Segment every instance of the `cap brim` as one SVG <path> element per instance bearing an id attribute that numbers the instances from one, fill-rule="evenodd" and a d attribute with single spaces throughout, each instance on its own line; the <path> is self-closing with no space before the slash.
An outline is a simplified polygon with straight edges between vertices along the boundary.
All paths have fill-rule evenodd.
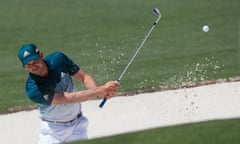
<path id="1" fill-rule="evenodd" d="M 23 67 L 25 67 L 25 65 L 34 60 L 36 60 L 40 58 L 39 54 L 33 54 L 35 55 L 31 55 L 25 58 L 23 63 Z"/>

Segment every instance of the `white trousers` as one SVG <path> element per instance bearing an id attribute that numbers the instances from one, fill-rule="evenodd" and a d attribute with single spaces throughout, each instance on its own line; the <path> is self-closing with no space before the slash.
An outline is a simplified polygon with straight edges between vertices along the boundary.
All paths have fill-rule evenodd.
<path id="1" fill-rule="evenodd" d="M 87 133 L 88 120 L 86 117 L 82 116 L 81 117 L 71 123 L 65 124 L 48 122 L 44 121 L 41 121 L 40 128 L 39 140 L 39 144 L 58 144 L 66 142 L 71 142 L 81 140 L 85 140 L 88 138 Z"/>

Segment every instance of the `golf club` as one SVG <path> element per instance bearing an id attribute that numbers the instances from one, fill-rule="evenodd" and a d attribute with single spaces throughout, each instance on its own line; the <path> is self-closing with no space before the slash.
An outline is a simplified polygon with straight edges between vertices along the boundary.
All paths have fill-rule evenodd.
<path id="1" fill-rule="evenodd" d="M 151 28 L 146 35 L 139 46 L 137 47 L 135 51 L 131 57 L 129 61 L 120 74 L 116 81 L 119 82 L 120 82 L 123 76 L 127 70 L 130 64 L 131 64 L 138 53 L 149 36 L 154 28 L 155 28 L 156 24 L 157 24 L 161 17 L 161 14 L 159 10 L 157 9 L 159 8 L 153 7 L 152 12 L 153 10 L 153 12 L 157 17 L 157 18 Z M 106 102 L 107 100 L 105 97 L 100 104 L 99 107 L 102 108 Z"/>

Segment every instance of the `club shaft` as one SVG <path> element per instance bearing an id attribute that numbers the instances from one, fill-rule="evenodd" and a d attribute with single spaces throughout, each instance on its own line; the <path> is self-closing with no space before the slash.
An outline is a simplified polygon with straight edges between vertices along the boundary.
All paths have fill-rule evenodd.
<path id="1" fill-rule="evenodd" d="M 128 68 L 135 58 L 141 49 L 147 39 L 151 33 L 157 23 L 155 21 L 154 24 L 146 35 L 141 43 L 136 49 L 132 56 L 131 57 L 129 61 L 122 71 L 117 79 L 118 82 L 120 82 L 123 76 L 126 72 Z"/>
<path id="2" fill-rule="evenodd" d="M 152 26 L 151 28 L 145 36 L 141 43 L 136 49 L 131 57 L 129 61 L 120 74 L 116 81 L 119 82 L 120 82 L 122 78 L 126 72 L 128 68 L 135 58 L 144 44 L 147 39 L 150 35 L 153 30 L 160 19 L 161 17 L 159 16 Z M 103 107 L 107 100 L 105 97 L 100 104 L 99 107 L 101 108 Z"/>

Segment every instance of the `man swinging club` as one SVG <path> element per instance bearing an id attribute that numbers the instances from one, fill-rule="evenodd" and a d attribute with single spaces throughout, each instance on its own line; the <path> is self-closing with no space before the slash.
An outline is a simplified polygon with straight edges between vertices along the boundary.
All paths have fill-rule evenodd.
<path id="1" fill-rule="evenodd" d="M 107 82 L 103 85 L 98 86 L 93 78 L 89 74 L 85 72 L 67 56 L 60 52 L 55 52 L 51 54 L 44 58 L 42 52 L 40 52 L 34 44 L 26 44 L 21 47 L 18 52 L 18 57 L 21 62 L 23 67 L 30 73 L 26 81 L 26 93 L 29 99 L 38 105 L 40 113 L 40 120 L 41 122 L 39 138 L 39 144 L 48 144 L 68 142 L 87 139 L 87 128 L 88 122 L 87 118 L 83 115 L 81 107 L 81 102 L 96 98 L 97 96 L 101 98 L 110 98 L 115 95 L 119 85 L 119 83 L 115 81 L 111 81 Z M 78 91 L 74 91 L 74 85 L 72 80 L 72 76 L 82 82 L 86 88 L 86 90 Z"/>

